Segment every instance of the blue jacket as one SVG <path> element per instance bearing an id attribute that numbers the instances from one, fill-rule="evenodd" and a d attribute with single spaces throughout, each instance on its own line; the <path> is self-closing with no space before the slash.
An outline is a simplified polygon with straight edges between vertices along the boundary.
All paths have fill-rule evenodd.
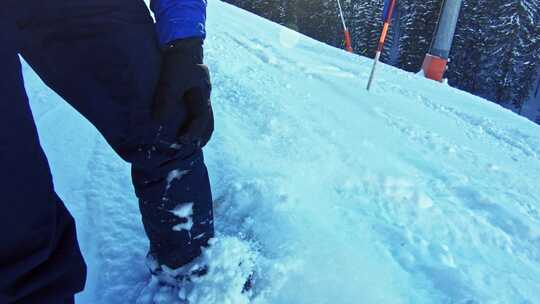
<path id="1" fill-rule="evenodd" d="M 207 0 L 151 0 L 150 5 L 151 9 L 154 13 L 156 21 L 157 31 L 160 44 L 163 45 L 174 40 L 192 37 L 200 37 L 204 39 L 206 35 L 205 25 Z"/>

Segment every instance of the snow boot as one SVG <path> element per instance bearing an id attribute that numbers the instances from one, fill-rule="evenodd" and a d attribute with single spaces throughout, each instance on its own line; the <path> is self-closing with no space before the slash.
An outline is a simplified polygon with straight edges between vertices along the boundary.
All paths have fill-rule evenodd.
<path id="1" fill-rule="evenodd" d="M 200 265 L 195 261 L 179 268 L 174 270 L 164 265 L 160 265 L 155 257 L 150 253 L 146 256 L 146 264 L 151 274 L 156 278 L 157 278 L 161 285 L 166 286 L 175 287 L 179 287 L 187 283 L 192 282 L 192 278 L 201 277 L 208 273 L 208 267 L 205 265 Z"/>
<path id="2" fill-rule="evenodd" d="M 150 253 L 148 253 L 146 259 L 146 264 L 152 276 L 157 279 L 161 286 L 167 286 L 173 288 L 179 288 L 188 283 L 192 282 L 194 278 L 200 278 L 208 273 L 208 265 L 201 265 L 195 261 L 179 268 L 174 270 L 164 265 L 160 265 L 155 257 Z M 246 293 L 252 290 L 254 281 L 253 274 L 252 272 L 246 280 L 241 293 Z"/>

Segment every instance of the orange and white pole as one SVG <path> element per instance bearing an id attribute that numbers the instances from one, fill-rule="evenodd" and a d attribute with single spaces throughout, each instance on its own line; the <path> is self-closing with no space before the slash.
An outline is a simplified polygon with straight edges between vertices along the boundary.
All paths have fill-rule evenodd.
<path id="1" fill-rule="evenodd" d="M 346 25 L 342 8 L 340 1 L 341 0 L 337 0 L 340 16 L 342 22 L 344 33 L 345 48 L 347 52 L 353 53 L 352 43 L 350 33 Z"/>
<path id="2" fill-rule="evenodd" d="M 378 62 L 380 61 L 380 57 L 384 47 L 385 42 L 391 22 L 393 13 L 397 0 L 386 0 L 385 5 L 384 11 L 383 15 L 384 23 L 381 35 L 378 44 L 373 66 L 368 82 L 367 89 L 369 91 L 373 82 Z"/>

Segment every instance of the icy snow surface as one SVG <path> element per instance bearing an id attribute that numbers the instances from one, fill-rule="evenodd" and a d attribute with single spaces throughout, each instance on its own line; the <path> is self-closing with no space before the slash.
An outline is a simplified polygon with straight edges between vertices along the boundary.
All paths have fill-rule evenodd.
<path id="1" fill-rule="evenodd" d="M 77 219 L 81 245 L 90 268 L 87 290 L 78 297 L 79 303 L 95 304 L 138 303 L 182 303 L 181 298 L 197 303 L 273 303 L 277 304 L 358 303 L 540 303 L 540 127 L 480 98 L 387 66 L 381 67 L 371 93 L 364 90 L 372 61 L 337 50 L 216 0 L 210 0 L 206 59 L 213 73 L 213 101 L 216 117 L 216 133 L 206 152 L 215 200 L 217 237 L 205 258 L 210 263 L 210 274 L 182 291 L 160 288 L 151 280 L 144 264 L 147 245 L 130 179 L 129 167 L 118 158 L 92 126 L 43 85 L 25 65 L 25 76 L 41 138 L 52 166 L 57 190 Z M 243 295 L 239 292 L 254 262 L 256 270 L 253 294 Z"/>

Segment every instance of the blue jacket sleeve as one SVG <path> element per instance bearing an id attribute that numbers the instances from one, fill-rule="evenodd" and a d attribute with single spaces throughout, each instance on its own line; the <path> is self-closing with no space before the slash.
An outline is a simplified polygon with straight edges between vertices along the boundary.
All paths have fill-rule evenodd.
<path id="1" fill-rule="evenodd" d="M 207 0 L 151 0 L 150 7 L 154 14 L 156 21 L 157 33 L 159 38 L 159 42 L 162 46 L 170 42 L 178 39 L 196 37 L 200 37 L 204 39 L 206 35 L 205 25 L 206 19 L 206 12 Z"/>

